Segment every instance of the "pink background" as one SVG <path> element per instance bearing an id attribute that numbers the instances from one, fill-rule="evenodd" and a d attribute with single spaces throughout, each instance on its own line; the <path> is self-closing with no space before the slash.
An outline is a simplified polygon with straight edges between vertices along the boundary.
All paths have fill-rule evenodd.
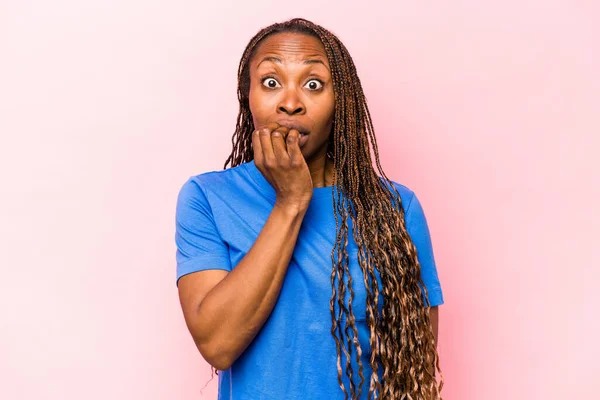
<path id="1" fill-rule="evenodd" d="M 189 175 L 222 168 L 229 151 L 237 114 L 236 75 L 239 59 L 248 40 L 263 26 L 295 16 L 306 17 L 338 34 L 352 54 L 369 101 L 385 172 L 418 193 L 428 218 L 446 304 L 441 307 L 439 346 L 446 385 L 443 392 L 447 400 L 566 399 L 597 399 L 600 324 L 598 318 L 600 168 L 597 157 L 600 146 L 600 5 L 591 1 L 403 1 L 383 5 L 344 1 L 333 2 L 221 1 L 206 3 L 174 0 L 30 1 L 0 2 L 0 171 L 2 179 L 0 217 L 0 399 L 61 399 L 215 399 L 217 377 L 199 394 L 211 375 L 185 327 L 175 284 L 174 210 L 177 192 Z"/>

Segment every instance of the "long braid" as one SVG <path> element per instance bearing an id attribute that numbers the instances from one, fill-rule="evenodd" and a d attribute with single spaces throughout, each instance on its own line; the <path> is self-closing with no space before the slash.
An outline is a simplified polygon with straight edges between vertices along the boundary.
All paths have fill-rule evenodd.
<path id="1" fill-rule="evenodd" d="M 444 383 L 429 314 L 428 292 L 421 278 L 416 248 L 406 229 L 404 211 L 399 193 L 385 174 L 381 166 L 373 127 L 365 96 L 352 59 L 348 51 L 338 38 L 326 29 L 302 18 L 296 18 L 285 22 L 274 24 L 259 31 L 251 40 L 244 51 L 238 70 L 238 98 L 240 106 L 235 132 L 232 138 L 233 151 L 225 162 L 224 169 L 230 164 L 234 167 L 253 159 L 251 136 L 254 129 L 249 106 L 250 61 L 260 41 L 270 34 L 285 32 L 304 33 L 319 38 L 324 46 L 331 68 L 335 100 L 333 126 L 326 155 L 334 160 L 334 189 L 332 194 L 336 224 L 336 242 L 331 254 L 332 263 L 330 308 L 332 321 L 331 333 L 335 341 L 337 356 L 338 383 L 346 398 L 348 394 L 342 380 L 341 353 L 346 357 L 345 373 L 350 379 L 350 399 L 356 399 L 360 395 L 364 381 L 361 349 L 352 304 L 354 293 L 349 268 L 348 241 L 348 216 L 353 223 L 353 237 L 358 247 L 358 260 L 367 294 L 367 323 L 369 328 L 371 356 L 369 360 L 372 372 L 369 382 L 368 399 L 417 400 L 442 399 L 441 392 Z M 356 388 L 351 362 L 352 347 L 356 348 L 359 382 Z M 381 278 L 381 293 L 385 301 L 379 314 L 380 291 L 376 277 L 376 270 Z M 370 150 L 372 146 L 379 175 L 374 171 Z M 344 301 L 346 289 L 351 296 L 347 308 Z M 440 382 L 436 382 L 436 371 L 440 372 Z M 342 328 L 342 315 L 346 322 Z M 381 369 L 381 382 L 378 376 Z"/>

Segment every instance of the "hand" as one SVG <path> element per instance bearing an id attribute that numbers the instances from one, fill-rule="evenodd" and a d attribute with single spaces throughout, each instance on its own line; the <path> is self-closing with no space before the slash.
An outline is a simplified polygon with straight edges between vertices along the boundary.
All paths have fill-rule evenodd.
<path id="1" fill-rule="evenodd" d="M 313 184 L 309 169 L 298 145 L 299 133 L 296 129 L 290 129 L 275 123 L 271 123 L 254 131 L 252 135 L 252 142 L 255 165 L 275 190 L 276 194 L 276 202 L 279 206 L 295 208 L 300 211 L 304 211 L 308 208 L 313 192 Z"/>

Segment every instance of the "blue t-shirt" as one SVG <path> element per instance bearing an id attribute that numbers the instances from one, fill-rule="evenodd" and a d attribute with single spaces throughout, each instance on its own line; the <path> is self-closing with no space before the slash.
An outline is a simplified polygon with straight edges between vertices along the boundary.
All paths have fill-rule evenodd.
<path id="1" fill-rule="evenodd" d="M 314 188 L 312 198 L 303 220 L 278 300 L 271 314 L 255 338 L 228 370 L 219 372 L 219 400 L 343 399 L 344 395 L 338 384 L 336 347 L 331 331 L 332 323 L 330 311 L 332 259 L 331 255 L 336 239 L 336 225 L 333 206 L 332 187 Z M 251 248 L 270 214 L 276 199 L 276 192 L 255 165 L 253 160 L 229 169 L 209 172 L 190 177 L 182 186 L 178 196 L 176 211 L 176 282 L 184 275 L 198 271 L 213 269 L 232 270 Z M 407 229 L 416 247 L 422 278 L 427 289 L 431 306 L 443 304 L 443 296 L 435 264 L 429 232 L 424 212 L 414 192 L 402 185 L 392 181 L 401 196 Z M 357 247 L 352 234 L 352 221 L 348 218 L 349 227 L 348 238 L 349 269 L 353 280 L 352 285 L 355 295 L 352 303 L 361 345 L 364 382 L 361 399 L 367 398 L 371 369 L 369 365 L 370 349 L 366 310 L 366 289 L 357 256 Z M 345 374 L 346 358 L 342 352 L 342 375 L 346 391 L 350 393 L 349 380 Z M 351 355 L 355 384 L 359 383 L 355 349 Z M 380 296 L 380 311 L 383 300 Z"/>

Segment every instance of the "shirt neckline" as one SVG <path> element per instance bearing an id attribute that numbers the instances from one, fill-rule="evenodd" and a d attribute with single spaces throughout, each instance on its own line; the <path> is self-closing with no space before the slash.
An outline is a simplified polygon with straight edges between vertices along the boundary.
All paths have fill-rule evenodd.
<path id="1" fill-rule="evenodd" d="M 271 200 L 276 200 L 276 193 L 274 189 L 271 185 L 257 168 L 254 159 L 246 163 L 246 168 L 250 175 L 252 179 Z M 319 199 L 324 198 L 328 196 L 333 199 L 332 192 L 338 185 L 333 185 L 331 186 L 321 187 L 317 188 L 313 188 L 313 195 L 311 199 Z"/>

